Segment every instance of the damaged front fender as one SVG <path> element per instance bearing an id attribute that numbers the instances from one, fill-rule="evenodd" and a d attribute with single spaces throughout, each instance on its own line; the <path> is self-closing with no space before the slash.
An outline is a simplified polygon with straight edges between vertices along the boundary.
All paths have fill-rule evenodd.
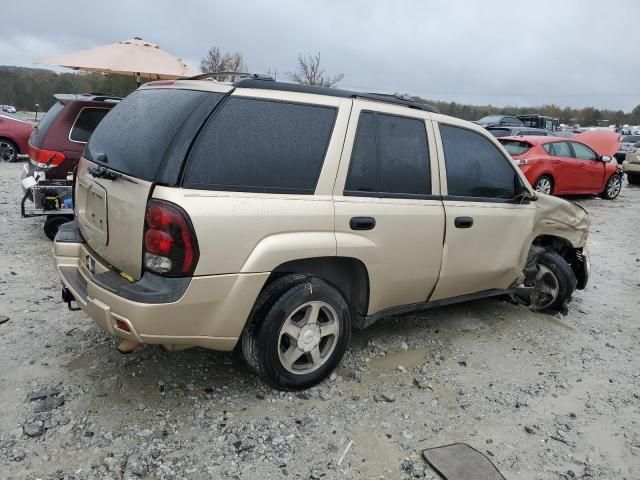
<path id="1" fill-rule="evenodd" d="M 543 194 L 537 194 L 536 211 L 534 223 L 533 236 L 534 239 L 541 236 L 551 236 L 565 239 L 575 248 L 581 248 L 585 247 L 589 233 L 590 223 L 590 218 L 588 212 L 582 207 L 574 203 L 555 197 Z"/>

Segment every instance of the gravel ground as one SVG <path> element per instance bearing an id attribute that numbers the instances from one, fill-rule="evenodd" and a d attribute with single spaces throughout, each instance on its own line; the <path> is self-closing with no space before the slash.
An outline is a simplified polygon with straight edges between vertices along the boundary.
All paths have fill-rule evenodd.
<path id="1" fill-rule="evenodd" d="M 0 322 L 0 358 L 0 477 L 36 479 L 181 478 L 298 479 L 439 478 L 420 458 L 421 449 L 463 441 L 487 454 L 508 479 L 640 479 L 640 359 L 638 355 L 640 287 L 640 189 L 625 184 L 622 194 L 613 202 L 592 198 L 578 200 L 592 213 L 590 245 L 593 273 L 587 290 L 575 294 L 568 316 L 558 317 L 532 313 L 503 301 L 485 300 L 433 310 L 423 314 L 389 318 L 353 335 L 351 347 L 336 374 L 319 386 L 302 393 L 282 393 L 264 386 L 236 356 L 198 349 L 169 353 L 147 345 L 126 356 L 115 351 L 116 340 L 101 332 L 82 312 L 69 312 L 59 299 L 59 283 L 52 265 L 51 245 L 42 232 L 41 219 L 19 219 L 19 164 L 0 164 Z"/>

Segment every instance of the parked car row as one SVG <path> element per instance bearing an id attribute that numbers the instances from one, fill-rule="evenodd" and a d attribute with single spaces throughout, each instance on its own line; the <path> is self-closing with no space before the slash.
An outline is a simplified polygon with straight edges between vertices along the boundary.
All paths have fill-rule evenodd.
<path id="1" fill-rule="evenodd" d="M 10 113 L 16 113 L 17 111 L 16 107 L 11 105 L 1 105 L 0 108 L 3 112 Z"/>
<path id="2" fill-rule="evenodd" d="M 586 243 L 590 220 L 585 209 L 564 200 L 537 192 L 497 139 L 479 125 L 443 115 L 430 106 L 394 97 L 283 83 L 259 77 L 225 83 L 209 79 L 150 82 L 114 106 L 95 129 L 80 158 L 75 179 L 75 221 L 61 226 L 54 243 L 55 265 L 63 284 L 63 301 L 76 304 L 103 329 L 132 343 L 158 343 L 172 349 L 196 346 L 228 351 L 238 347 L 247 361 L 269 384 L 286 389 L 306 388 L 322 380 L 336 367 L 349 345 L 352 328 L 364 328 L 382 317 L 480 298 L 506 295 L 535 311 L 564 312 L 574 291 L 585 287 L 590 273 Z M 534 146 L 535 137 L 510 137 Z M 598 158 L 604 172 L 610 164 Z"/>

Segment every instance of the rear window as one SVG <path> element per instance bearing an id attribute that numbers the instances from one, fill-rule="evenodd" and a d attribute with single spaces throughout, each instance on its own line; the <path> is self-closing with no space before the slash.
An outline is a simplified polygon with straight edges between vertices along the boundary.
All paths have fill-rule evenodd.
<path id="1" fill-rule="evenodd" d="M 500 142 L 504 147 L 510 155 L 514 156 L 521 155 L 527 152 L 533 146 L 526 142 L 514 140 L 500 140 Z"/>
<path id="2" fill-rule="evenodd" d="M 61 102 L 57 101 L 47 112 L 42 118 L 35 129 L 33 133 L 31 138 L 31 142 L 37 147 L 41 145 L 49 129 L 64 108 L 64 106 Z"/>
<path id="3" fill-rule="evenodd" d="M 149 181 L 153 181 L 167 149 L 175 135 L 192 111 L 209 95 L 222 95 L 199 91 L 172 89 L 150 89 L 136 91 L 124 99 L 109 112 L 95 130 L 88 143 L 84 154 L 87 159 L 106 166 L 116 171 Z"/>
<path id="4" fill-rule="evenodd" d="M 104 117 L 109 111 L 111 109 L 103 108 L 96 108 L 86 107 L 81 110 L 71 130 L 69 139 L 76 142 L 86 143 L 97 126 Z"/>
<path id="5" fill-rule="evenodd" d="M 241 98 L 231 98 L 204 127 L 194 146 L 184 180 L 184 187 L 201 189 L 256 192 L 313 194 L 315 189 L 331 134 L 336 114 L 336 108 L 320 106 Z"/>
<path id="6" fill-rule="evenodd" d="M 489 133 L 491 133 L 494 137 L 498 138 L 508 136 L 510 136 L 511 132 L 511 129 L 495 129 L 491 128 L 493 129 L 488 129 Z"/>

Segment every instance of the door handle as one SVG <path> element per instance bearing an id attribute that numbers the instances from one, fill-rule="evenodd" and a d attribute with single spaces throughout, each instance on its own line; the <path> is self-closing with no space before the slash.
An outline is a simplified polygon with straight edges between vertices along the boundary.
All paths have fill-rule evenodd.
<path id="1" fill-rule="evenodd" d="M 456 217 L 454 221 L 454 224 L 456 228 L 468 228 L 472 227 L 473 223 L 473 218 L 471 217 Z"/>
<path id="2" fill-rule="evenodd" d="M 376 223 L 375 218 L 371 217 L 353 217 L 350 221 L 350 228 L 353 230 L 371 230 L 375 227 Z"/>

